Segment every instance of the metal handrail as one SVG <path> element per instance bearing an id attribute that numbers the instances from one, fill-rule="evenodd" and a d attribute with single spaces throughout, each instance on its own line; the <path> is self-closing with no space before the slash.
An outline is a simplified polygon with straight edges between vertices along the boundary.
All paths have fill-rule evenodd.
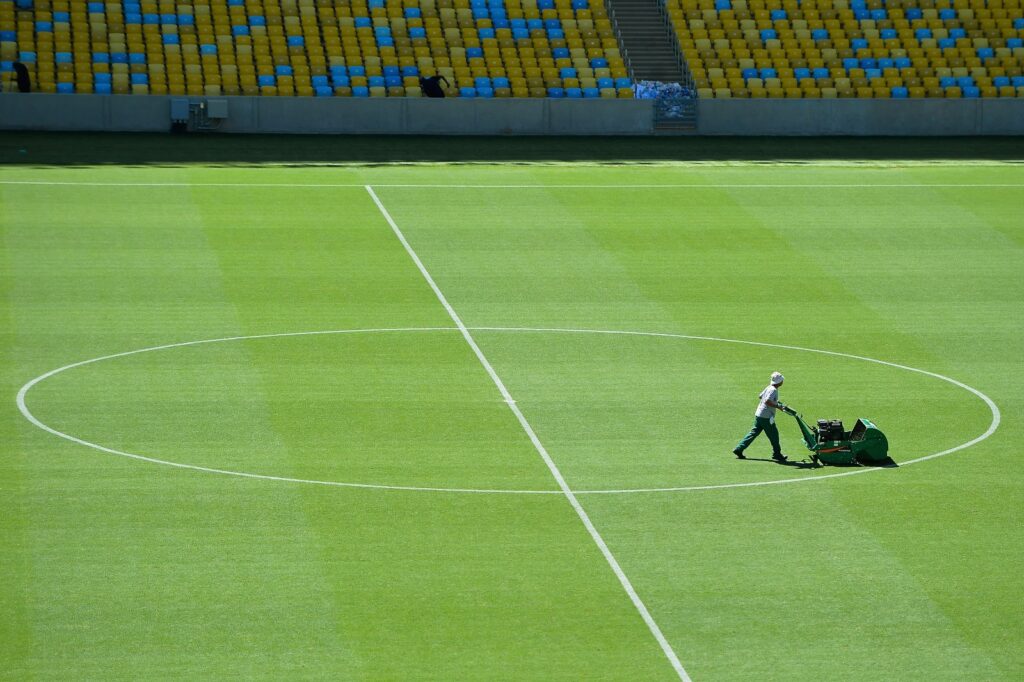
<path id="1" fill-rule="evenodd" d="M 666 6 L 664 0 L 659 0 L 659 5 L 664 26 L 669 35 L 672 45 L 674 54 L 683 76 L 682 85 L 692 88 L 694 84 L 694 80 L 688 64 L 682 53 L 673 23 L 666 10 Z"/>
<path id="2" fill-rule="evenodd" d="M 610 0 L 603 0 L 605 8 L 611 19 L 613 28 L 617 37 L 617 41 L 622 49 L 620 52 L 627 69 L 630 78 L 635 81 L 635 73 L 633 69 L 629 54 L 621 37 L 621 33 L 614 7 L 610 6 Z"/>
<path id="3" fill-rule="evenodd" d="M 692 88 L 694 84 L 692 73 L 683 55 L 670 18 L 665 10 L 664 0 L 657 0 L 664 33 L 672 45 L 673 55 L 682 75 L 681 85 Z M 622 48 L 622 57 L 631 79 L 636 80 L 636 75 L 628 49 L 621 37 L 621 33 L 615 8 L 610 4 L 610 0 L 604 0 L 605 9 L 608 13 L 619 44 Z"/>

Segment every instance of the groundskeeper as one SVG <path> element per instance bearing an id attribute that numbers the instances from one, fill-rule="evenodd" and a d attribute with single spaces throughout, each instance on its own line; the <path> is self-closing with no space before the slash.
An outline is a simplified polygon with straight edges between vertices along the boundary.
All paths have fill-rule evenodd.
<path id="1" fill-rule="evenodd" d="M 781 462 L 785 462 L 787 458 L 781 451 L 778 428 L 775 423 L 776 408 L 782 409 L 786 406 L 779 402 L 779 394 L 778 390 L 784 382 L 784 376 L 778 372 L 773 372 L 770 379 L 770 384 L 759 394 L 759 403 L 754 414 L 754 424 L 749 432 L 733 451 L 737 458 L 745 459 L 744 452 L 762 431 L 766 433 L 773 450 L 772 459 Z"/>

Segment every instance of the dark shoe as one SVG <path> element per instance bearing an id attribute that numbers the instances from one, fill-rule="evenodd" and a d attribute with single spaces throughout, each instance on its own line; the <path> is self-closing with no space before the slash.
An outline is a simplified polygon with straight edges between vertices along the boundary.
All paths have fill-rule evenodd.
<path id="1" fill-rule="evenodd" d="M 737 458 L 742 459 L 746 459 L 745 456 L 742 451 L 737 449 L 733 451 L 733 453 Z"/>
<path id="2" fill-rule="evenodd" d="M 784 454 L 780 453 L 776 453 L 772 455 L 772 459 L 776 461 L 777 462 L 784 462 L 788 461 L 786 456 Z"/>

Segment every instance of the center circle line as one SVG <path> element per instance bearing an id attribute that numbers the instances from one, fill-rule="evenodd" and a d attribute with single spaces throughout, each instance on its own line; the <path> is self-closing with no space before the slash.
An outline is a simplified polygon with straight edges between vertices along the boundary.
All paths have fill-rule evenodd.
<path id="1" fill-rule="evenodd" d="M 321 335 L 417 332 L 461 331 L 455 327 L 404 327 L 306 331 L 222 337 L 166 344 L 112 354 L 80 361 L 51 370 L 29 381 L 17 392 L 16 401 L 20 413 L 36 427 L 60 438 L 103 452 L 156 464 L 209 473 L 280 482 L 366 489 L 401 491 L 525 495 L 562 495 L 562 490 L 500 489 L 410 486 L 319 480 L 267 475 L 181 463 L 118 450 L 85 440 L 58 430 L 42 422 L 28 408 L 25 397 L 33 387 L 49 378 L 68 370 L 108 360 L 149 352 L 223 342 Z M 996 431 L 1001 421 L 1001 414 L 997 405 L 984 393 L 964 383 L 941 374 L 900 364 L 859 355 L 783 344 L 663 332 L 536 327 L 493 327 L 468 327 L 469 331 L 500 332 L 592 334 L 687 339 L 776 348 L 854 359 L 922 374 L 948 382 L 979 397 L 990 409 L 993 419 L 985 432 L 971 440 L 939 452 L 915 458 L 900 464 L 900 468 L 947 455 L 970 447 L 986 439 Z M 574 490 L 573 494 L 582 495 L 685 492 L 755 487 L 831 479 L 885 470 L 880 467 L 866 467 L 837 473 L 776 480 L 692 486 Z"/>

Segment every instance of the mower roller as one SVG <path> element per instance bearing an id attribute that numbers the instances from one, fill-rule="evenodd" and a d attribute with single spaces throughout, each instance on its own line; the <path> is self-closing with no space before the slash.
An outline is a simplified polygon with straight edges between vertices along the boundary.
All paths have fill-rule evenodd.
<path id="1" fill-rule="evenodd" d="M 806 447 L 811 453 L 811 460 L 817 464 L 840 465 L 880 465 L 889 461 L 887 439 L 874 423 L 865 418 L 859 418 L 851 431 L 845 431 L 841 420 L 817 420 L 817 427 L 810 427 L 796 411 L 787 406 L 782 406 L 781 410 L 795 418 L 803 436 Z"/>

